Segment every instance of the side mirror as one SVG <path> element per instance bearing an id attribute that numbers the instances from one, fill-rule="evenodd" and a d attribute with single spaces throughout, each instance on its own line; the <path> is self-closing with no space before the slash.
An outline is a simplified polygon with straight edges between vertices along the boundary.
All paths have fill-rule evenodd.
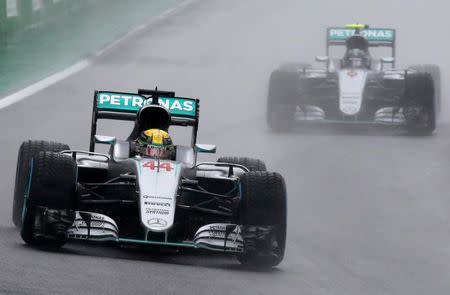
<path id="1" fill-rule="evenodd" d="M 316 61 L 321 62 L 328 62 L 329 60 L 329 56 L 316 56 L 315 59 Z"/>
<path id="2" fill-rule="evenodd" d="M 384 63 L 390 63 L 390 64 L 394 63 L 395 59 L 394 57 L 383 57 L 382 59 L 381 57 L 381 62 Z"/>
<path id="3" fill-rule="evenodd" d="M 115 143 L 116 141 L 116 137 L 112 136 L 95 135 L 94 138 L 95 138 L 95 142 L 98 143 L 103 144 L 107 144 L 111 145 Z"/>
<path id="4" fill-rule="evenodd" d="M 216 145 L 204 144 L 196 144 L 194 148 L 194 151 L 198 153 L 216 153 Z"/>

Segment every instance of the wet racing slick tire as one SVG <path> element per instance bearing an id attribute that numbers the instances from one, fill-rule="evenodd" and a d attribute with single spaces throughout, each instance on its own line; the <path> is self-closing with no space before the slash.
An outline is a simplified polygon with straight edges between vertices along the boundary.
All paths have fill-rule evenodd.
<path id="1" fill-rule="evenodd" d="M 287 207 L 287 200 L 285 183 L 283 177 L 277 173 L 261 171 L 253 171 L 245 174 L 240 177 L 241 189 L 241 198 L 237 223 L 242 225 L 242 234 L 244 242 L 244 246 L 243 253 L 238 255 L 238 259 L 242 264 L 254 267 L 268 268 L 276 266 L 283 260 L 285 251 L 286 239 Z"/>
<path id="2" fill-rule="evenodd" d="M 405 78 L 405 92 L 404 97 L 403 110 L 407 126 L 408 133 L 412 135 L 431 135 L 435 129 L 436 125 L 436 116 L 435 99 L 432 76 L 428 73 L 422 73 L 418 72 L 418 73 L 407 74 Z"/>
<path id="3" fill-rule="evenodd" d="M 24 197 L 29 171 L 31 159 L 37 156 L 42 151 L 47 151 L 58 152 L 70 149 L 68 145 L 66 144 L 55 142 L 39 140 L 29 140 L 23 142 L 19 148 L 17 164 L 13 204 L 12 219 L 15 226 L 19 228 L 21 226 L 22 218 L 22 210 Z"/>
<path id="4" fill-rule="evenodd" d="M 77 167 L 76 162 L 72 157 L 55 152 L 41 152 L 36 156 L 31 161 L 23 205 L 22 217 L 21 236 L 25 243 L 34 246 L 56 248 L 62 246 L 66 239 L 66 233 L 69 226 L 73 223 L 75 215 L 74 212 L 76 205 L 77 198 L 76 189 Z"/>
<path id="5" fill-rule="evenodd" d="M 410 68 L 422 73 L 429 73 L 431 76 L 433 80 L 433 84 L 435 96 L 435 110 L 436 118 L 439 114 L 441 109 L 442 103 L 441 72 L 440 68 L 438 65 L 430 64 L 423 64 L 421 65 L 416 65 L 410 66 Z"/>
<path id="6" fill-rule="evenodd" d="M 276 70 L 271 74 L 269 85 L 267 103 L 267 111 L 266 113 L 268 126 L 274 131 L 282 132 L 291 130 L 294 125 L 298 94 L 298 90 L 297 90 L 299 78 L 298 73 L 294 71 Z"/>
<path id="7" fill-rule="evenodd" d="M 217 162 L 228 163 L 229 163 L 241 165 L 246 167 L 251 171 L 265 171 L 267 170 L 264 161 L 257 159 L 245 157 L 220 157 Z"/>

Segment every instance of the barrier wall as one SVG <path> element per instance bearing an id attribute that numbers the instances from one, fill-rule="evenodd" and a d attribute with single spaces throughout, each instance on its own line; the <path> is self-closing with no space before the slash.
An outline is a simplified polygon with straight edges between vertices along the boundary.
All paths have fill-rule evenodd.
<path id="1" fill-rule="evenodd" d="M 186 1 L 184 0 L 0 0 L 0 98 L 8 94 L 40 80 L 71 65 L 97 51 L 122 36 L 135 27 L 148 22 L 165 11 Z"/>
<path id="2" fill-rule="evenodd" d="M 75 9 L 78 9 L 84 6 L 92 5 L 95 1 L 83 0 L 2 0 L 0 3 L 0 30 L 1 34 L 5 35 L 17 32 L 18 31 L 34 27 L 40 24 L 42 24 L 64 14 L 68 14 Z"/>

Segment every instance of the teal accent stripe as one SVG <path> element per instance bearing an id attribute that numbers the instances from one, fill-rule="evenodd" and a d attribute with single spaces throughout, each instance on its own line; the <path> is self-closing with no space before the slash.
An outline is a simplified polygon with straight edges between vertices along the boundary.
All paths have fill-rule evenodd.
<path id="1" fill-rule="evenodd" d="M 24 201 L 22 209 L 22 225 L 27 211 L 27 204 L 28 198 L 31 190 L 31 186 L 33 171 L 34 163 L 34 159 L 33 157 L 30 161 L 29 177 L 28 182 L 27 188 L 24 197 Z"/>
<path id="2" fill-rule="evenodd" d="M 177 177 L 180 169 L 179 168 L 180 164 L 179 163 L 175 163 L 175 177 Z"/>
<path id="3" fill-rule="evenodd" d="M 120 238 L 119 237 L 118 242 L 127 243 L 140 244 L 149 245 L 168 246 L 178 247 L 193 248 L 199 248 L 192 242 L 184 242 L 180 243 L 164 242 L 150 241 L 131 239 L 124 238 Z"/>

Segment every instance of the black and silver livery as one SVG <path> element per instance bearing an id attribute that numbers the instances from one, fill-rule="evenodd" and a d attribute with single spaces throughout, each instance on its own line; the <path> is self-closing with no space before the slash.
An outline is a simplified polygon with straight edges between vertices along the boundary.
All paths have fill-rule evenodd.
<path id="1" fill-rule="evenodd" d="M 158 247 L 183 247 L 224 252 L 237 256 L 242 263 L 255 266 L 270 267 L 278 265 L 284 257 L 286 233 L 286 191 L 284 179 L 280 174 L 266 171 L 266 166 L 261 160 L 237 157 L 222 157 L 216 162 L 197 162 L 198 153 L 214 153 L 216 149 L 213 145 L 196 144 L 199 119 L 199 99 L 176 97 L 174 92 L 166 92 L 155 90 L 139 90 L 138 94 L 103 91 L 95 91 L 92 119 L 92 128 L 89 151 L 75 150 L 64 144 L 45 141 L 26 141 L 21 145 L 18 156 L 13 211 L 13 222 L 20 228 L 22 238 L 26 243 L 43 247 L 59 247 L 69 240 L 110 241 L 122 244 L 136 244 Z M 175 155 L 170 159 L 151 158 L 136 154 L 133 137 L 145 128 L 163 128 L 168 129 L 173 126 L 192 127 L 191 145 L 177 145 Z M 135 121 L 135 129 L 127 140 L 96 134 L 98 119 Z M 108 154 L 96 152 L 96 144 L 105 144 L 110 146 Z"/>
<path id="2" fill-rule="evenodd" d="M 269 126 L 276 130 L 284 130 L 292 128 L 296 125 L 305 125 L 310 123 L 357 124 L 392 126 L 403 126 L 412 134 L 430 135 L 434 130 L 440 106 L 440 71 L 437 65 L 426 65 L 412 66 L 406 69 L 395 69 L 395 29 L 369 28 L 365 25 L 351 25 L 344 28 L 327 28 L 327 56 L 316 56 L 316 61 L 322 63 L 322 67 L 315 68 L 308 64 L 285 64 L 271 73 L 268 92 L 267 117 Z M 370 49 L 376 47 L 391 48 L 391 57 L 375 58 Z M 344 46 L 345 51 L 342 58 L 330 58 L 330 48 Z"/>

